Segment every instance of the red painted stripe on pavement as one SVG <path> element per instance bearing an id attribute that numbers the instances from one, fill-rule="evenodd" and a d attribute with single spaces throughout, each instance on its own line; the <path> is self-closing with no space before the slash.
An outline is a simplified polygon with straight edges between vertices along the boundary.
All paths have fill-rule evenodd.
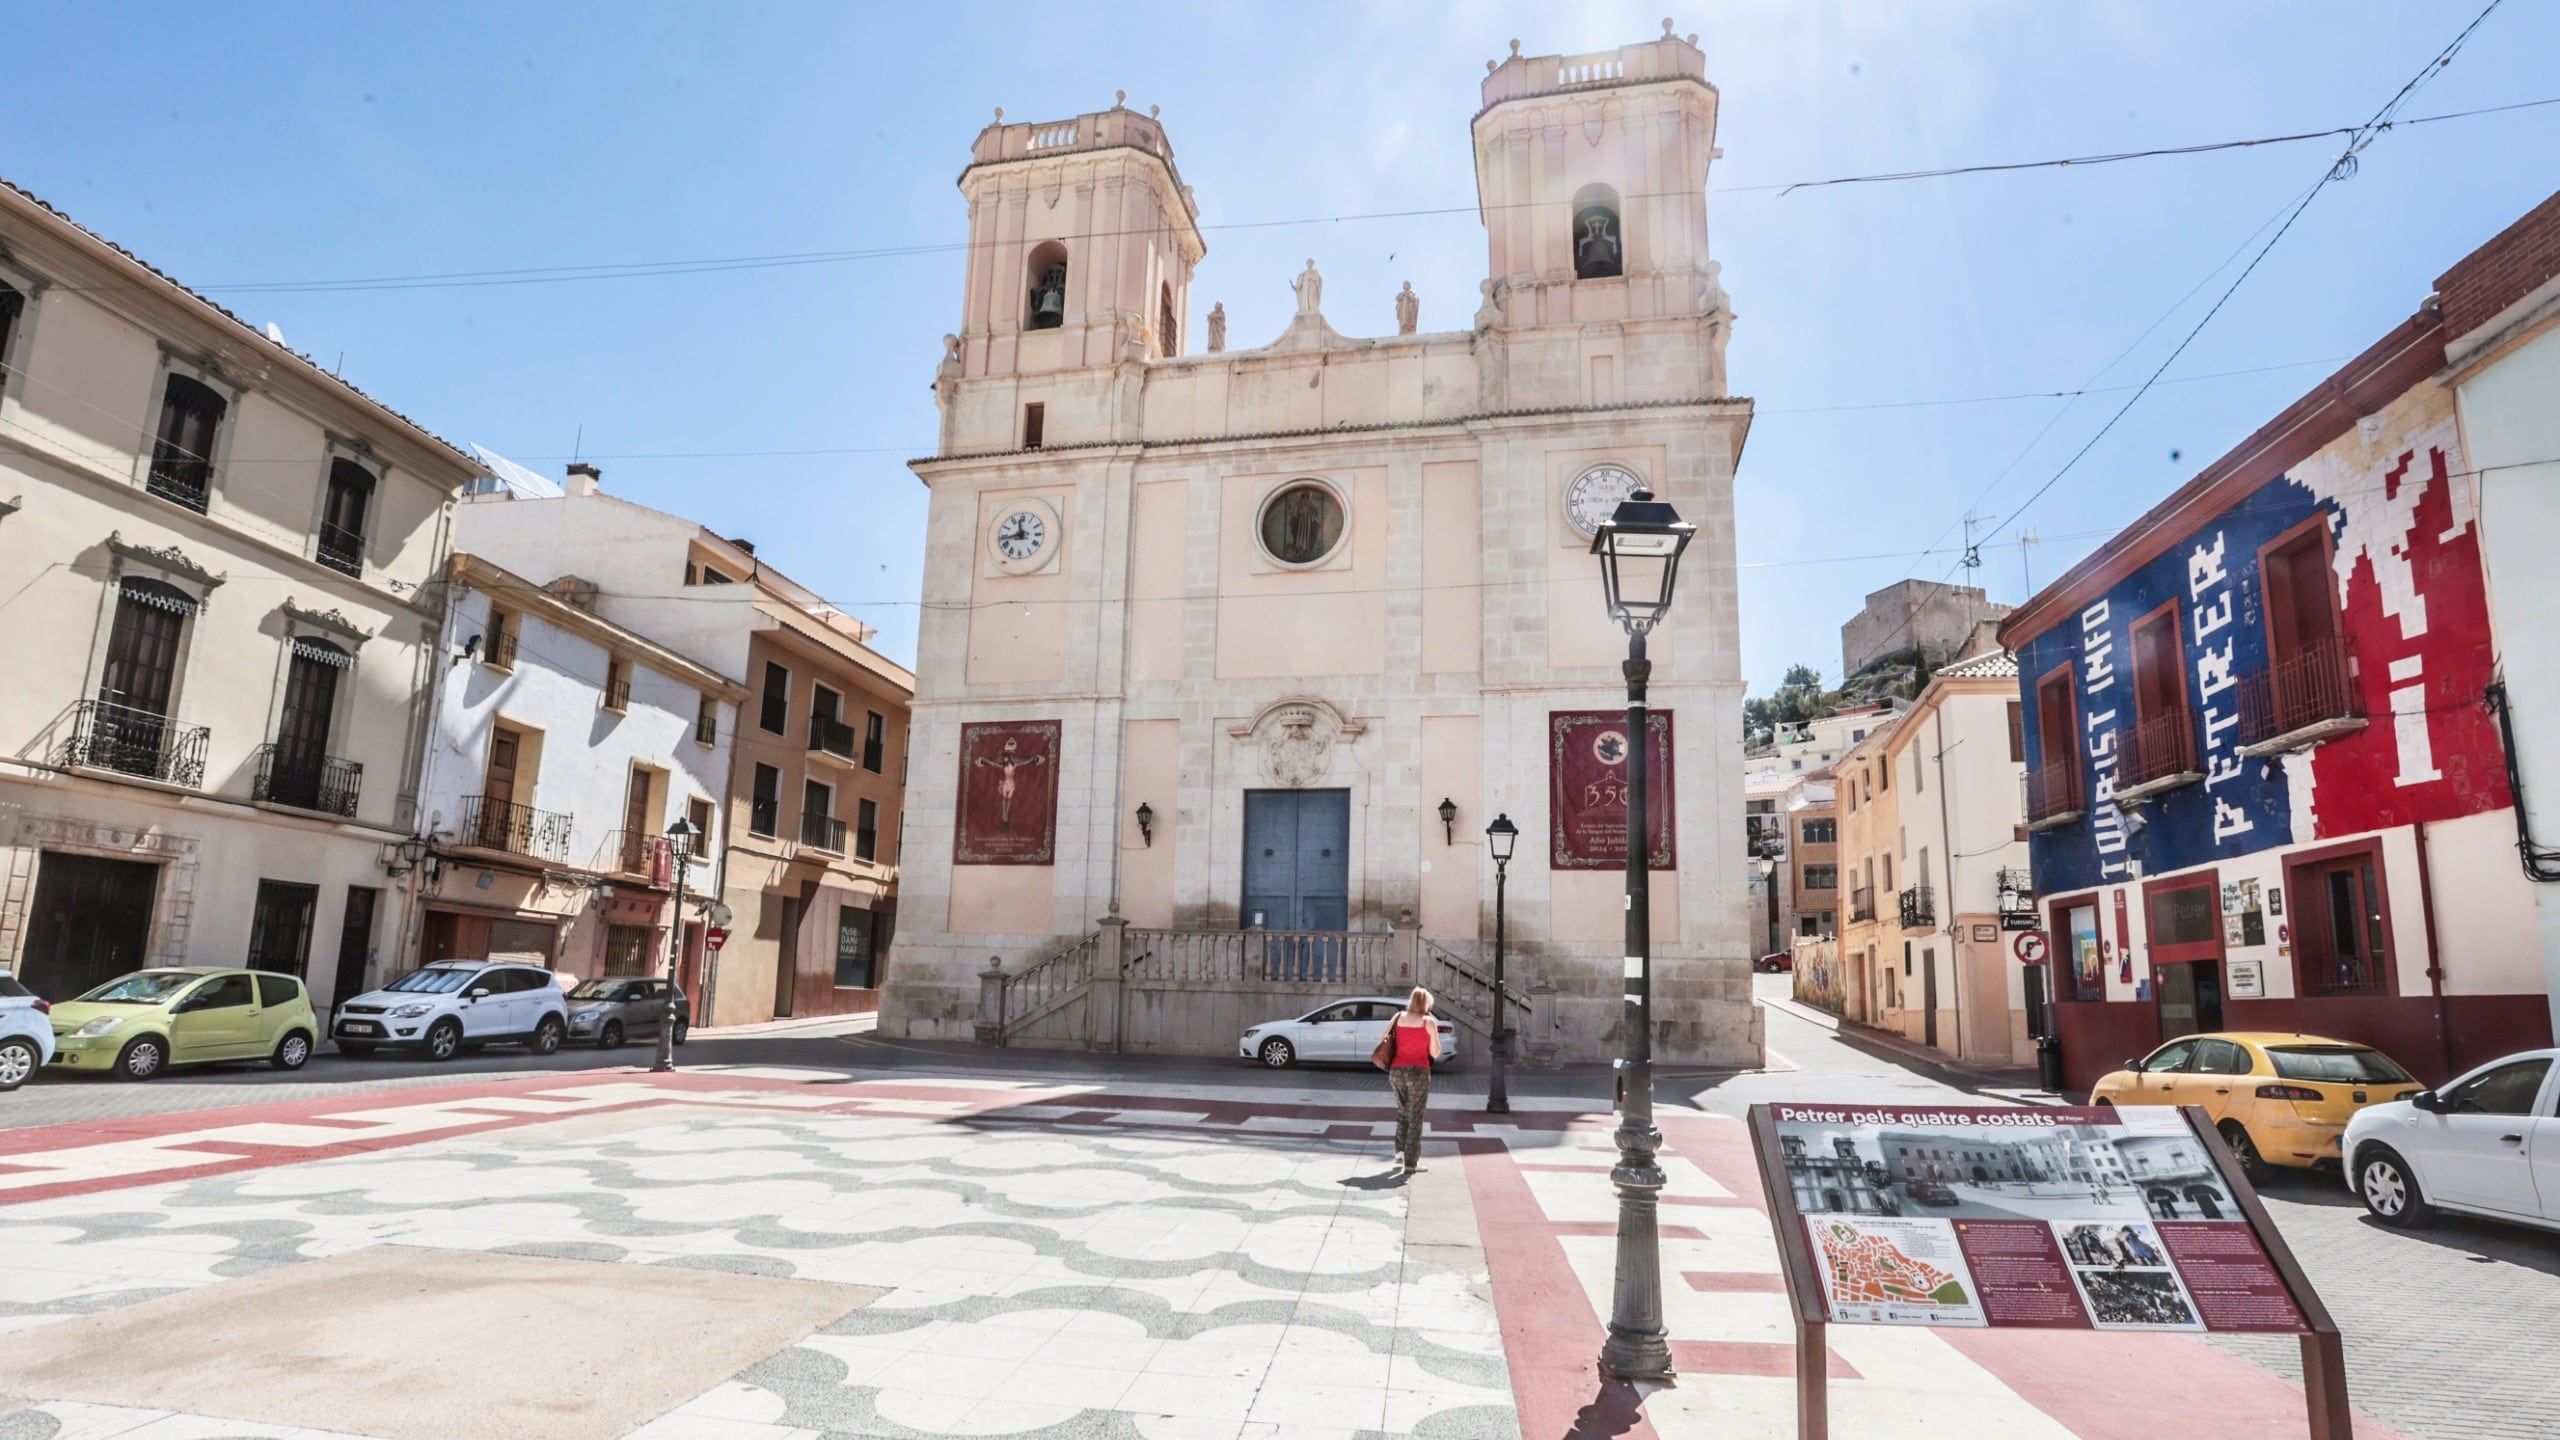
<path id="1" fill-rule="evenodd" d="M 1522 1435 L 1532 1440 L 1658 1440 L 1634 1387 L 1600 1377 L 1595 1360 L 1606 1332 L 1557 1240 L 1557 1227 L 1548 1220 L 1506 1146 L 1496 1141 L 1458 1141 L 1488 1268 Z"/>
<path id="2" fill-rule="evenodd" d="M 1675 1368 L 1683 1377 L 1717 1375 L 1792 1378 L 1796 1373 L 1796 1347 L 1790 1342 L 1692 1341 L 1673 1339 L 1670 1343 Z M 1855 1380 L 1863 1377 L 1835 1351 L 1826 1347 L 1827 1375 L 1830 1380 Z"/>

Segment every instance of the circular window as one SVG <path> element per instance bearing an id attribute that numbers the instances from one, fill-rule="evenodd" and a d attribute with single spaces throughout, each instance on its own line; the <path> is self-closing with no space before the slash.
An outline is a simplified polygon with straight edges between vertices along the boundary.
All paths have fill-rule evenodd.
<path id="1" fill-rule="evenodd" d="M 1346 525 L 1342 501 L 1330 486 L 1314 481 L 1300 481 L 1281 487 L 1265 501 L 1259 522 L 1259 536 L 1264 549 L 1274 560 L 1287 565 L 1310 565 L 1321 561 L 1338 549 Z"/>

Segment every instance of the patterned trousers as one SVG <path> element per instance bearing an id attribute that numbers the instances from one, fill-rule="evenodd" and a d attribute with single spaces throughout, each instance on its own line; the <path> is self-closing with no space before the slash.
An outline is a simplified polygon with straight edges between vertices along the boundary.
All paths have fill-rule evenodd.
<path id="1" fill-rule="evenodd" d="M 1431 1074 L 1427 1066 L 1403 1065 L 1390 1068 L 1389 1075 L 1397 1105 L 1396 1148 L 1407 1166 L 1418 1166 L 1425 1126 L 1425 1109 L 1429 1097 Z"/>

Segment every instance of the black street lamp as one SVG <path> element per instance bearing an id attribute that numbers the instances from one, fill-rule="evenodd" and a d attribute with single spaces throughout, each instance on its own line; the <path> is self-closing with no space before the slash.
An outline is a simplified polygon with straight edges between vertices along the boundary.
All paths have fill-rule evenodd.
<path id="1" fill-rule="evenodd" d="M 1612 1312 L 1599 1364 L 1605 1374 L 1622 1379 L 1667 1379 L 1674 1373 L 1663 1315 L 1657 1197 L 1666 1180 L 1656 1157 L 1661 1137 L 1653 1122 L 1650 1018 L 1649 819 L 1647 812 L 1648 721 L 1646 636 L 1670 608 L 1679 560 L 1696 528 L 1641 487 L 1624 500 L 1595 536 L 1591 552 L 1601 557 L 1608 609 L 1630 638 L 1623 669 L 1628 689 L 1624 1056 L 1619 1062 L 1619 1160 L 1610 1173 L 1620 1199 Z"/>
<path id="2" fill-rule="evenodd" d="M 674 1054 L 677 1019 L 676 1001 L 684 925 L 683 918 L 686 872 L 693 846 L 701 834 L 687 819 L 679 817 L 664 833 L 674 868 L 674 906 L 667 962 L 667 973 L 656 1059 L 651 1069 L 656 1072 L 672 1072 L 675 1068 Z"/>
<path id="3" fill-rule="evenodd" d="M 1497 868 L 1496 925 L 1493 979 L 1493 1010 L 1491 1040 L 1492 1066 L 1486 1109 L 1489 1113 L 1510 1113 L 1504 1068 L 1509 1054 L 1510 1037 L 1506 971 L 1505 891 L 1508 865 L 1519 835 L 1518 827 L 1502 812 L 1485 830 L 1489 852 Z"/>

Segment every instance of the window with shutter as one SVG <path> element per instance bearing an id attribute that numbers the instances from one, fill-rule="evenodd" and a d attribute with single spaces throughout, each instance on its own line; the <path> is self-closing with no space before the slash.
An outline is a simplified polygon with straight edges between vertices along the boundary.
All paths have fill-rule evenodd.
<path id="1" fill-rule="evenodd" d="M 184 375 L 170 374 L 166 381 L 163 404 L 146 486 L 150 492 L 201 513 L 207 510 L 212 460 L 217 429 L 227 410 L 227 401 L 205 384 Z"/>

